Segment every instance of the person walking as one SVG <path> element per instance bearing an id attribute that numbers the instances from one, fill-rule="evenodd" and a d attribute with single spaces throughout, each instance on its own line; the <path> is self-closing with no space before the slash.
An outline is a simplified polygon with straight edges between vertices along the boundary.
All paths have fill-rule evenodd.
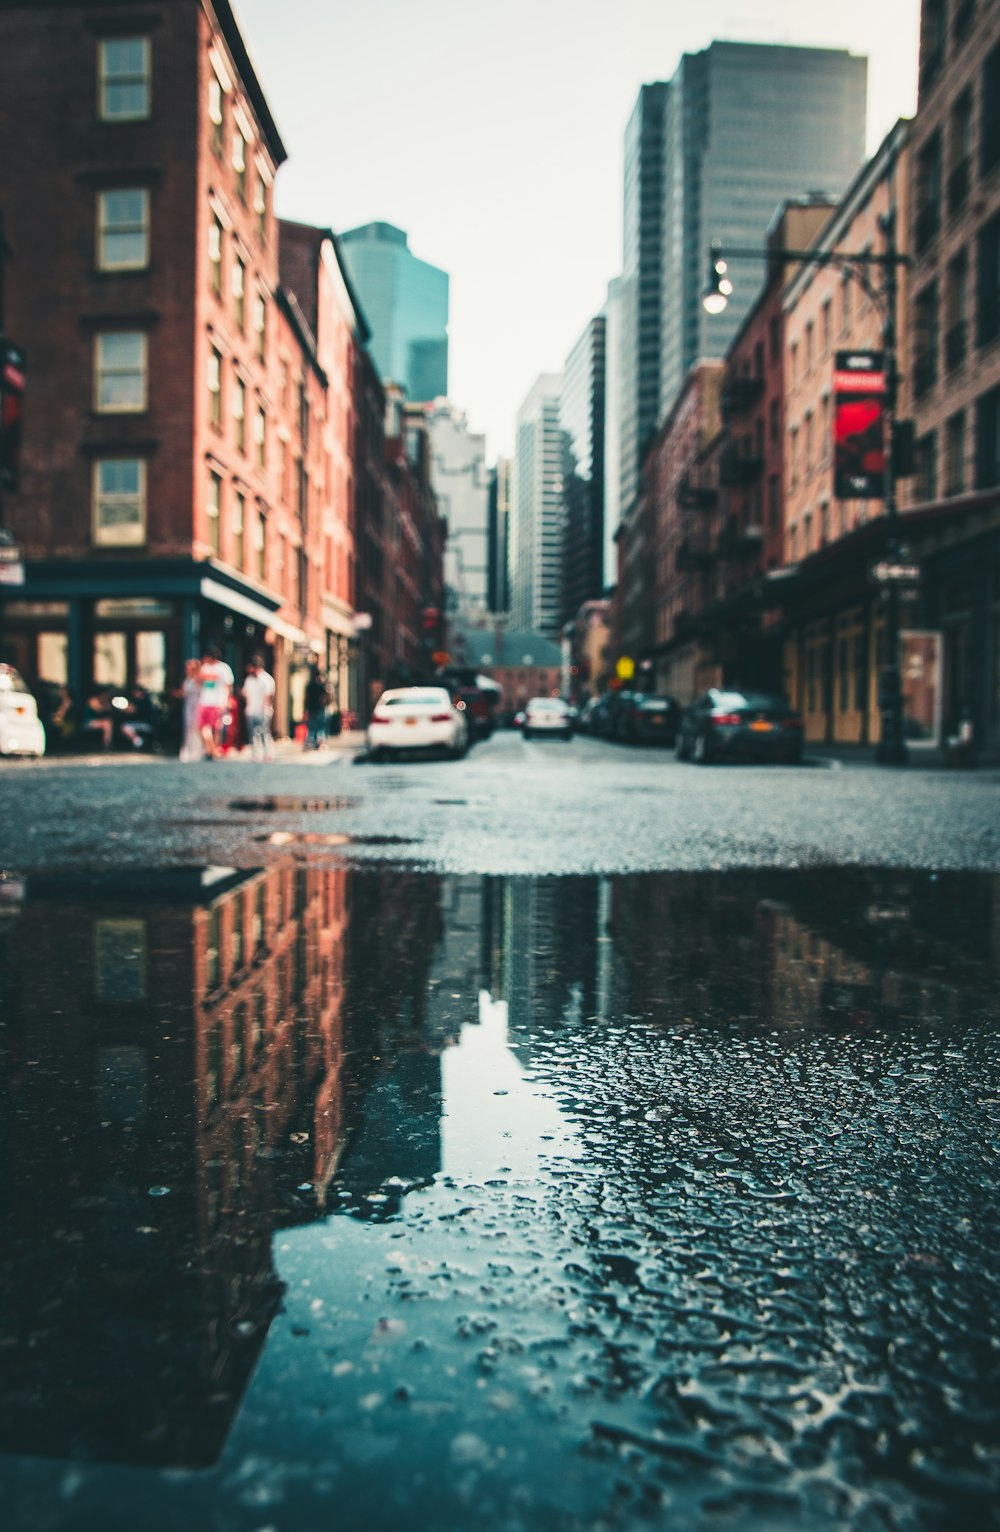
<path id="1" fill-rule="evenodd" d="M 201 663 L 199 674 L 200 688 L 198 716 L 198 725 L 207 759 L 216 759 L 221 753 L 222 727 L 228 713 L 234 679 L 232 669 L 222 660 L 220 650 L 216 647 L 209 647 Z"/>
<path id="2" fill-rule="evenodd" d="M 317 666 L 313 664 L 304 694 L 304 708 L 306 716 L 307 731 L 304 750 L 318 749 L 326 733 L 326 711 L 328 700 L 328 687 Z"/>
<path id="3" fill-rule="evenodd" d="M 199 711 L 201 687 L 199 678 L 201 663 L 198 659 L 192 658 L 186 661 L 184 680 L 180 689 L 182 704 L 181 743 L 179 758 L 184 763 L 201 760 L 204 752 L 199 723 Z"/>
<path id="4" fill-rule="evenodd" d="M 247 740 L 254 760 L 272 761 L 273 757 L 273 742 L 271 728 L 275 691 L 275 679 L 265 670 L 262 656 L 254 656 L 247 668 L 247 673 L 241 690 L 245 706 Z"/>

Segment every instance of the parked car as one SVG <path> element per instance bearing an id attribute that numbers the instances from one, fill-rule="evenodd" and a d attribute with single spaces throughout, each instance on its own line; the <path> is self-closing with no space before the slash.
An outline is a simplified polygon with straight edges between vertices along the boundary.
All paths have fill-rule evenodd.
<path id="1" fill-rule="evenodd" d="M 577 723 L 578 730 L 582 733 L 592 734 L 597 732 L 595 725 L 597 716 L 601 706 L 602 699 L 597 696 L 591 696 L 580 711 Z"/>
<path id="2" fill-rule="evenodd" d="M 558 734 L 568 742 L 572 737 L 572 723 L 567 704 L 558 698 L 532 698 L 527 704 L 523 729 L 523 736 L 526 740 L 538 735 L 547 735 Z"/>
<path id="3" fill-rule="evenodd" d="M 651 694 L 635 693 L 623 711 L 622 736 L 629 743 L 653 743 L 674 746 L 681 715 L 681 706 L 674 697 L 664 694 Z"/>
<path id="4" fill-rule="evenodd" d="M 803 750 L 803 722 L 786 698 L 779 695 L 749 691 L 710 689 L 684 712 L 676 742 L 676 752 L 680 759 L 692 759 L 703 764 L 716 759 L 738 757 L 760 760 L 777 760 L 792 764 L 801 762 Z"/>
<path id="5" fill-rule="evenodd" d="M 455 758 L 462 756 L 468 746 L 470 732 L 465 710 L 457 705 L 445 687 L 425 686 L 394 689 L 384 692 L 375 706 L 368 728 L 369 756 L 376 761 L 391 753 L 436 749 L 445 751 Z"/>
<path id="6" fill-rule="evenodd" d="M 0 664 L 0 755 L 20 755 L 40 757 L 45 754 L 46 744 L 44 728 L 39 716 L 35 699 L 18 671 L 10 665 Z"/>
<path id="7" fill-rule="evenodd" d="M 605 712 L 603 733 L 605 737 L 621 742 L 625 741 L 625 719 L 635 693 L 628 688 L 618 691 L 609 693 Z"/>

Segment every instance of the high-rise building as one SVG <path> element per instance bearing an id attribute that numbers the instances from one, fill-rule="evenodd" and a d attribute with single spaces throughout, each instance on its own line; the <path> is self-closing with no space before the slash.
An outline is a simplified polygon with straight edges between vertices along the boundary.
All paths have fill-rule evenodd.
<path id="1" fill-rule="evenodd" d="M 508 555 L 508 537 L 510 498 L 511 460 L 501 456 L 489 475 L 488 524 L 489 530 L 487 604 L 490 612 L 503 613 L 508 610 L 509 600 Z"/>
<path id="2" fill-rule="evenodd" d="M 450 608 L 465 611 L 487 610 L 489 489 L 485 460 L 485 436 L 469 431 L 465 413 L 442 397 L 424 411 L 431 448 L 431 479 L 440 514 L 448 524 L 445 552 L 445 580 Z"/>
<path id="3" fill-rule="evenodd" d="M 669 87 L 664 81 L 642 86 L 625 134 L 623 264 L 621 281 L 622 364 L 619 477 L 621 511 L 623 515 L 640 486 L 643 448 L 656 428 L 659 416 L 661 313 L 663 290 L 664 239 L 663 128 Z"/>
<path id="4" fill-rule="evenodd" d="M 562 615 L 564 623 L 575 617 L 584 601 L 601 595 L 603 572 L 603 523 L 605 460 L 605 318 L 601 314 L 590 321 L 570 352 L 565 365 L 559 403 L 559 421 L 563 442 L 563 573 Z"/>
<path id="5" fill-rule="evenodd" d="M 448 394 L 448 339 L 449 279 L 447 273 L 416 257 L 410 250 L 406 232 L 386 222 L 373 222 L 342 233 L 339 239 L 372 332 L 371 349 L 383 381 L 401 384 L 412 401 L 425 402 Z"/>
<path id="6" fill-rule="evenodd" d="M 663 261 L 658 414 L 662 418 L 670 410 L 690 368 L 701 358 L 723 356 L 755 301 L 766 274 L 763 252 L 766 232 L 779 202 L 815 190 L 840 196 L 865 158 L 867 60 L 846 51 L 714 41 L 707 50 L 682 57 L 666 96 L 663 117 Z M 701 302 L 712 239 L 726 244 L 761 249 L 761 259 L 733 263 L 734 291 L 723 317 L 706 316 Z M 640 322 L 640 356 L 645 342 Z"/>
<path id="7" fill-rule="evenodd" d="M 623 278 L 617 277 L 609 283 L 605 310 L 605 398 L 604 443 L 603 570 L 602 579 L 604 590 L 615 583 L 617 562 L 615 536 L 621 517 L 621 434 L 623 383 Z"/>
<path id="8" fill-rule="evenodd" d="M 534 629 L 552 638 L 559 633 L 562 602 L 562 438 L 559 421 L 560 374 L 541 374 L 537 379 L 517 414 L 511 497 L 509 574 L 511 618 L 517 628 Z"/>

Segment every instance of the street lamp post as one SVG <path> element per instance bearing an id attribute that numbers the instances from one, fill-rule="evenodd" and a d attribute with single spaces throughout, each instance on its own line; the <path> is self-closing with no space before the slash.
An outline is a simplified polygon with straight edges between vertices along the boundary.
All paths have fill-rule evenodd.
<path id="1" fill-rule="evenodd" d="M 886 523 L 887 558 L 891 564 L 900 558 L 899 520 L 896 496 L 896 412 L 899 376 L 896 363 L 897 268 L 909 264 L 909 257 L 896 249 L 896 212 L 892 206 L 878 221 L 884 240 L 884 250 L 852 253 L 818 250 L 723 248 L 718 240 L 711 244 L 708 277 L 702 303 L 709 315 L 723 312 L 734 288 L 728 273 L 728 259 L 766 259 L 780 263 L 832 266 L 856 281 L 881 311 L 885 377 L 884 411 L 888 446 L 885 456 L 883 495 Z M 899 585 L 890 581 L 886 595 L 887 609 L 886 658 L 880 674 L 878 696 L 882 725 L 874 759 L 881 765 L 904 765 L 908 758 L 903 729 L 903 698 L 900 659 Z M 881 285 L 874 286 L 867 275 L 871 267 L 882 271 Z"/>

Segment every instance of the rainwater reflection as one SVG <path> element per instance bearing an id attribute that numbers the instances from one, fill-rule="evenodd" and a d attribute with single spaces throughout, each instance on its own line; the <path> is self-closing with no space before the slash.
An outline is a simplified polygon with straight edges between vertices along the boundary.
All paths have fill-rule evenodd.
<path id="1" fill-rule="evenodd" d="M 987 1521 L 1000 1481 L 996 1004 L 1000 949 L 1000 877 L 855 870 L 528 880 L 361 870 L 290 856 L 251 873 L 216 867 L 0 882 L 0 1024 L 3 1162 L 0 1237 L 0 1484 L 18 1527 L 176 1526 L 301 1528 L 339 1514 L 344 1526 L 467 1525 L 598 1528 L 672 1508 L 693 1524 L 915 1526 L 947 1508 Z"/>

